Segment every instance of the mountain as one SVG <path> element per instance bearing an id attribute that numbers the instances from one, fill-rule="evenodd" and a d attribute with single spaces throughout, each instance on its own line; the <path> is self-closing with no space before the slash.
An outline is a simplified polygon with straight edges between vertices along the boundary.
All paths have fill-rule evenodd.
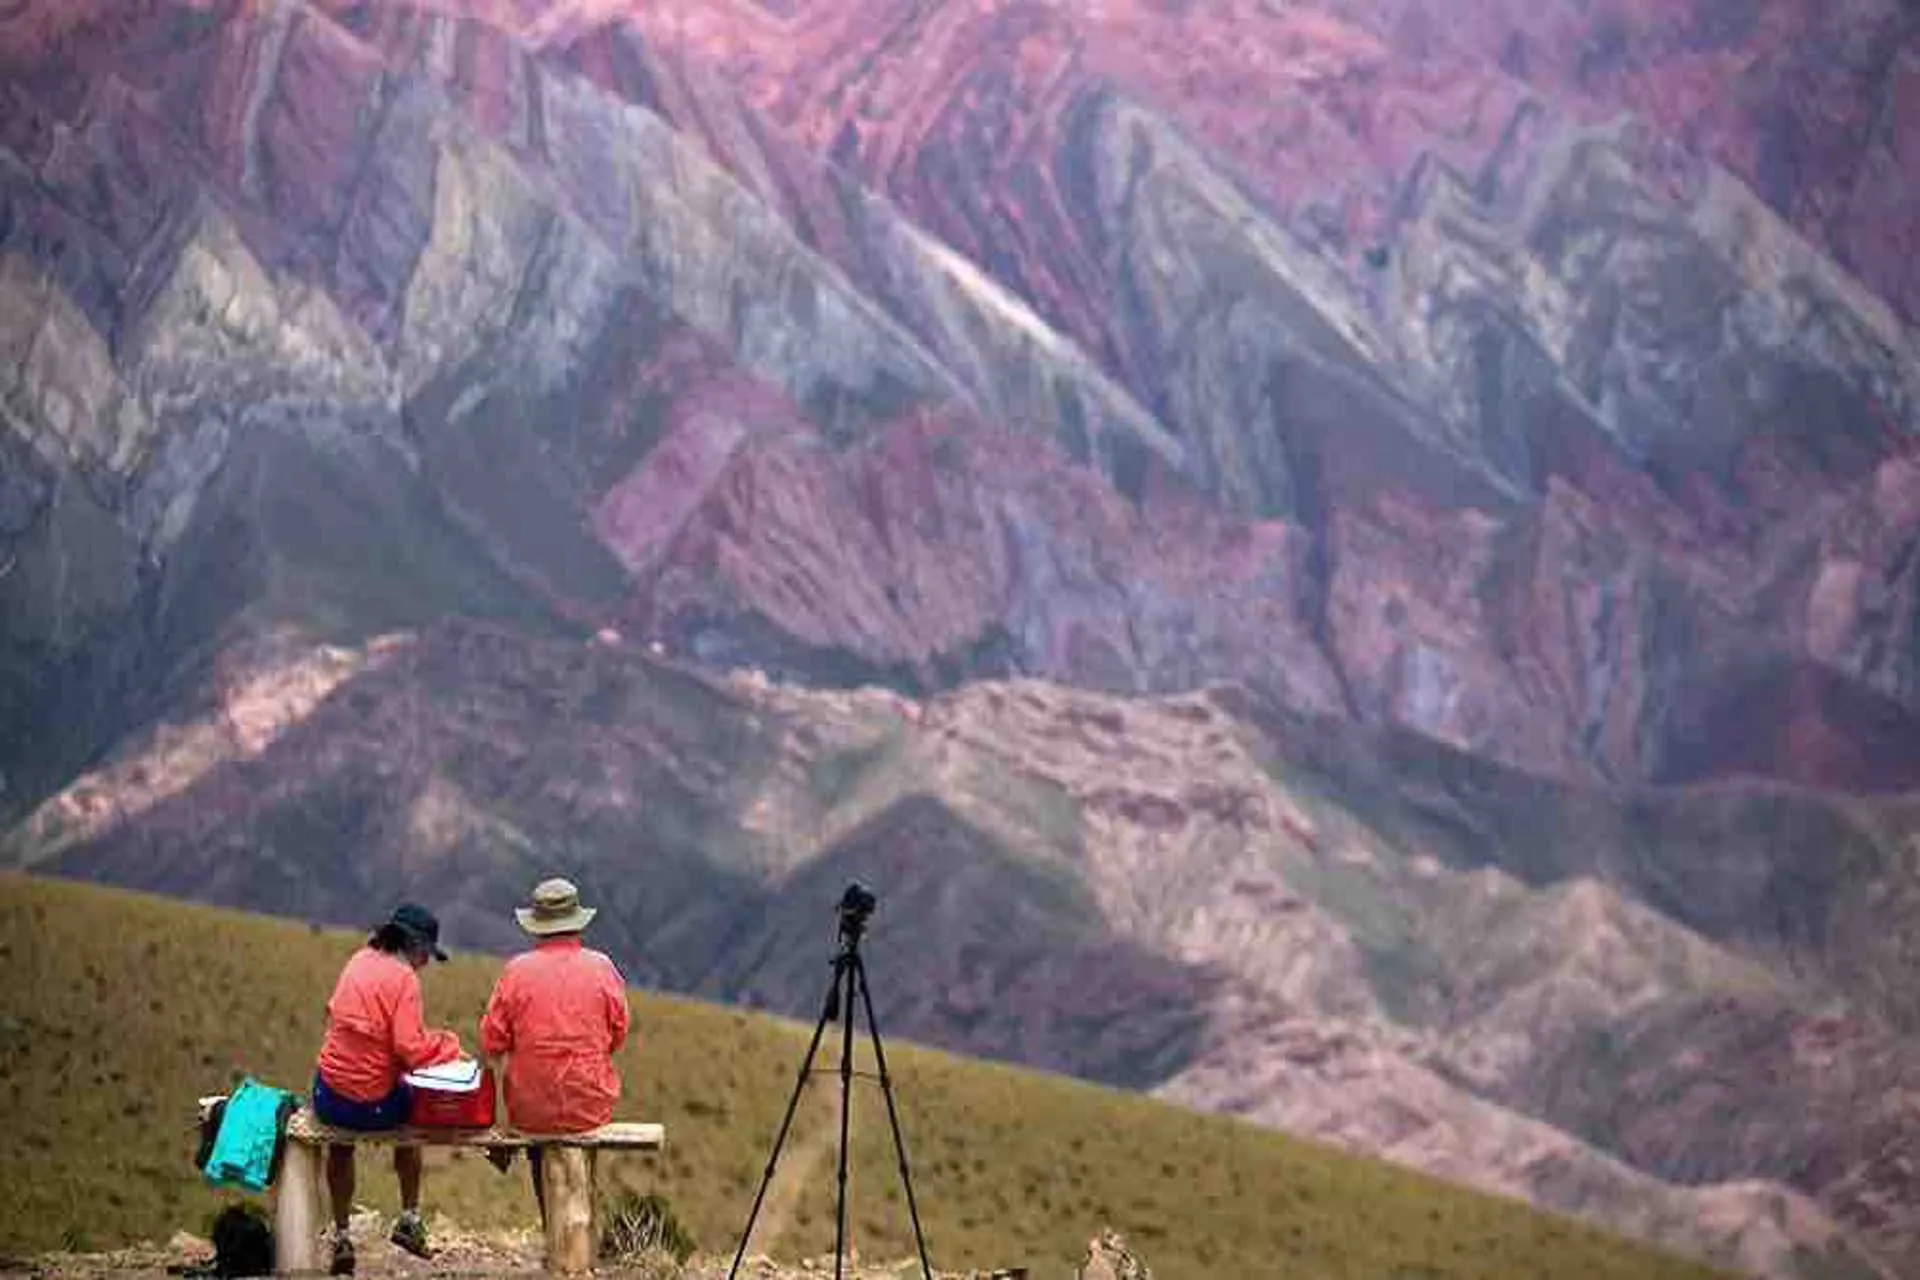
<path id="1" fill-rule="evenodd" d="M 1774 1275 L 1917 1267 L 1914 798 L 1920 789 L 1920 388 L 1904 156 L 1916 28 L 1894 4 L 1512 5 L 1335 0 L 1289 5 L 453 3 L 140 0 L 0 12 L 0 841 L 17 864 L 343 924 L 396 892 L 431 897 L 466 945 L 511 946 L 503 909 L 555 866 L 595 887 L 615 955 L 647 983 L 806 1014 L 823 909 L 850 875 L 872 877 L 912 938 L 887 1015 L 903 1032 L 1329 1137 Z"/>
<path id="2" fill-rule="evenodd" d="M 1281 690 L 1297 706 L 1404 724 L 1496 758 L 1590 778 L 1679 781 L 1753 769 L 1817 784 L 1911 786 L 1914 513 L 1902 494 L 1911 487 L 1916 359 L 1911 333 L 1877 296 L 1837 271 L 1726 171 L 1684 161 L 1657 134 L 1592 123 L 1445 49 L 1413 61 L 1362 30 L 1297 7 L 1213 6 L 1207 19 L 1165 6 L 892 6 L 816 3 L 786 19 L 738 4 L 636 8 L 656 47 L 704 52 L 777 120 L 884 193 L 1103 363 L 1187 449 L 1181 476 L 1227 512 L 1282 519 L 1308 542 L 1251 593 L 1295 599 L 1294 624 L 1260 646 L 1225 637 L 1200 668 Z M 1175 622 L 1149 597 L 1091 643 L 1087 623 L 1028 640 L 1023 670 L 1126 688 L 1178 688 L 1193 676 L 1157 660 L 1161 633 L 1210 635 L 1222 602 Z M 1725 710 L 1775 688 L 1781 738 L 1863 744 L 1854 761 L 1754 740 Z M 645 100 L 618 27 L 558 44 L 617 92 Z M 1843 509 L 1862 523 L 1857 535 L 1832 527 Z M 1891 554 L 1842 552 L 1858 536 Z"/>
<path id="3" fill-rule="evenodd" d="M 843 183 L 800 174 L 717 123 L 698 89 L 675 89 L 675 57 L 700 57 L 830 167 L 877 190 L 1115 378 L 1183 448 L 1178 462 L 1110 463 L 1071 413 L 1008 398 L 997 369 L 974 384 L 1001 420 L 1043 424 L 1137 499 L 1155 533 L 1181 518 L 1155 503 L 1169 489 L 1255 529 L 1284 529 L 1252 574 L 1209 575 L 1204 600 L 1162 571 L 1056 575 L 1051 537 L 988 580 L 1011 643 L 1001 646 L 987 606 L 950 619 L 955 592 L 920 562 L 995 563 L 977 544 L 898 552 L 890 510 L 874 513 L 887 551 L 862 555 L 856 579 L 805 609 L 769 590 L 767 576 L 830 577 L 848 554 L 810 529 L 740 565 L 711 562 L 642 617 L 685 642 L 712 638 L 714 613 L 886 663 L 1002 648 L 1010 668 L 1120 689 L 1179 689 L 1207 676 L 1246 679 L 1307 709 L 1404 724 L 1486 755 L 1590 779 L 1680 781 L 1751 771 L 1849 788 L 1912 786 L 1913 506 L 1914 342 L 1895 313 L 1798 237 L 1736 179 L 1630 127 L 1598 125 L 1444 52 L 1417 62 L 1325 15 L 1218 5 L 1206 20 L 1163 7 L 1006 6 L 813 4 L 786 18 L 740 4 L 635 8 L 632 28 L 547 22 L 546 46 L 613 92 L 700 134 L 732 170 L 943 355 L 966 321 L 897 287 L 863 197 L 849 216 Z M 1770 744 L 1727 713 L 1770 696 Z M 861 608 L 838 598 L 872 581 L 886 598 Z M 794 666 L 763 640 L 749 651 L 772 671 Z M 375 34 L 406 50 L 424 38 L 385 24 Z M 1460 118 L 1452 134 L 1416 122 Z"/>
<path id="4" fill-rule="evenodd" d="M 196 510 L 235 433 L 167 429 L 136 390 L 214 355 L 305 379 L 260 399 L 256 371 L 159 407 L 184 423 L 325 404 L 357 447 L 419 462 L 374 471 L 425 491 L 360 499 L 379 509 L 437 507 L 409 567 L 469 612 L 521 593 L 533 610 L 610 621 L 704 655 L 811 680 L 881 679 L 913 692 L 1012 671 L 1120 690 L 1178 690 L 1213 677 L 1242 680 L 1301 709 L 1406 726 L 1487 756 L 1586 780 L 1682 782 L 1751 773 L 1843 788 L 1906 789 L 1917 776 L 1915 350 L 1905 324 L 1735 179 L 1631 127 L 1584 124 L 1481 64 L 1466 89 L 1335 20 L 1245 12 L 1198 44 L 1170 13 L 1096 23 L 1063 8 L 934 6 L 924 22 L 815 5 L 802 43 L 758 7 L 648 8 L 647 22 L 700 18 L 684 38 L 608 24 L 530 49 L 481 24 L 387 6 L 302 7 L 162 5 L 31 37 L 14 57 L 10 236 L 26 257 L 17 352 L 31 351 L 44 311 L 95 332 L 26 380 L 51 387 L 14 468 L 9 704 L 84 701 L 36 674 L 77 664 L 134 689 L 148 685 L 76 637 L 144 611 L 139 653 L 169 647 L 140 576 L 188 576 Z M 1216 115 L 1248 97 L 1220 67 L 1176 111 L 1157 104 L 1226 46 L 1260 66 L 1296 66 L 1304 142 L 1260 144 L 1303 171 L 1351 173 L 1356 231 L 1324 234 L 1277 174 L 1237 154 L 1260 135 Z M 298 331 L 300 356 L 222 337 L 190 354 L 155 338 L 237 291 L 269 307 L 250 323 Z M 132 396 L 126 421 L 98 440 L 68 442 L 65 414 Z M 1450 147 L 1394 121 L 1456 115 L 1447 93 L 1482 104 Z M 93 486 L 62 524 L 88 572 L 45 531 L 75 469 Z M 252 597 L 185 598 L 185 630 L 204 633 Z M 483 544 L 482 566 L 433 563 L 450 522 Z M 858 124 L 924 84 L 914 128 Z M 16 792 L 45 792 L 32 761 L 11 760 Z M 806 80 L 825 105 L 779 99 L 770 86 Z M 277 451 L 282 431 L 238 431 L 239 446 Z M 999 80 L 1011 48 L 1038 87 Z M 80 757 L 113 735 L 103 722 L 74 743 Z"/>

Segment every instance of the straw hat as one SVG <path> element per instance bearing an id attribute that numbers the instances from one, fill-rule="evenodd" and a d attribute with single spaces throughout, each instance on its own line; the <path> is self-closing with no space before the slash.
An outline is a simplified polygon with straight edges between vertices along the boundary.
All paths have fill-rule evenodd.
<path id="1" fill-rule="evenodd" d="M 597 914 L 597 909 L 580 906 L 578 887 L 565 878 L 552 878 L 539 883 L 532 892 L 531 906 L 516 908 L 515 915 L 522 929 L 535 936 L 543 936 L 581 932 Z"/>

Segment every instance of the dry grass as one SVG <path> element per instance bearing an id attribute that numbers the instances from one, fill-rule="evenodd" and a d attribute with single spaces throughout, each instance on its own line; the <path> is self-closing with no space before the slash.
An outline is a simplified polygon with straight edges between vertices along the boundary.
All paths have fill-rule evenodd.
<path id="1" fill-rule="evenodd" d="M 1062 1275 L 1101 1224 L 1125 1230 L 1161 1277 L 1242 1276 L 1531 1278 L 1545 1275 L 1654 1280 L 1711 1274 L 1564 1220 L 1244 1125 L 1041 1074 L 968 1061 L 899 1044 L 889 1053 L 930 1247 L 941 1267 L 1032 1265 L 1040 1275 Z M 0 1251 L 107 1246 L 205 1224 L 222 1197 L 200 1185 L 192 1166 L 191 1100 L 245 1071 L 284 1087 L 306 1089 L 328 989 L 355 936 L 70 883 L 4 873 L 0 878 L 0 1109 L 13 1144 L 0 1203 Z M 658 1157 L 611 1157 L 601 1166 L 616 1183 L 666 1196 L 706 1251 L 730 1250 L 754 1190 L 810 1028 L 712 1006 L 636 992 L 640 1043 L 623 1055 L 624 1116 L 665 1122 L 670 1148 Z M 855 1242 L 867 1257 L 905 1257 L 912 1247 L 880 1097 L 870 1084 L 856 1097 Z M 535 1216 L 521 1166 L 503 1178 L 478 1158 L 432 1153 L 427 1207 L 469 1224 L 513 1225 Z M 755 1247 L 788 1258 L 831 1250 L 832 1168 L 825 1159 L 780 1196 L 789 1207 L 777 1235 Z M 460 1029 L 469 1043 L 498 961 L 465 956 L 427 975 L 429 1017 Z M 807 1106 L 786 1150 L 796 1154 L 834 1114 L 831 1105 Z M 363 1199 L 390 1209 L 393 1180 L 369 1159 L 362 1169 Z"/>

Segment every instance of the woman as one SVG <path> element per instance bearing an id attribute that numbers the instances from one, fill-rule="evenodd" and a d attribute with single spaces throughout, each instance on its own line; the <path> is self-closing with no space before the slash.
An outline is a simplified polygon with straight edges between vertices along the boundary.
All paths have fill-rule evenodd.
<path id="1" fill-rule="evenodd" d="M 439 924 L 433 913 L 418 904 L 402 903 L 345 965 L 327 1007 L 327 1032 L 319 1055 L 313 1092 L 313 1110 L 326 1125 L 361 1131 L 397 1128 L 407 1119 L 411 1092 L 403 1078 L 407 1072 L 458 1058 L 462 1052 L 456 1032 L 425 1028 L 418 972 L 431 961 L 448 959 L 438 946 Z M 328 1151 L 327 1174 L 334 1219 L 331 1275 L 351 1275 L 356 1264 L 347 1229 L 356 1184 L 353 1147 L 334 1145 Z M 400 1146 L 393 1151 L 403 1210 L 390 1235 L 392 1242 L 422 1258 L 430 1256 L 419 1207 L 423 1161 L 418 1147 Z"/>
<path id="2" fill-rule="evenodd" d="M 581 935 L 597 911 L 582 905 L 572 882 L 555 877 L 535 886 L 530 906 L 515 909 L 518 923 L 534 940 L 535 948 L 508 961 L 492 993 L 481 1026 L 482 1050 L 493 1062 L 505 1061 L 505 1096 L 511 1125 L 524 1132 L 550 1134 L 581 1132 L 609 1123 L 622 1086 L 611 1057 L 628 1040 L 630 1018 L 623 979 L 611 960 L 601 952 L 584 947 Z M 545 1215 L 539 1148 L 529 1148 L 529 1160 L 543 1223 Z M 496 1156 L 495 1163 L 504 1170 L 505 1158 Z"/>

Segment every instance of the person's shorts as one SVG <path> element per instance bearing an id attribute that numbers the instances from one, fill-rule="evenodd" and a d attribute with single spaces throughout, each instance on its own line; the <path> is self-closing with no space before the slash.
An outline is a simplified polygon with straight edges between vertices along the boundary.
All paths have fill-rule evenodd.
<path id="1" fill-rule="evenodd" d="M 405 1081 L 397 1082 L 392 1092 L 378 1101 L 368 1102 L 347 1098 L 329 1088 L 321 1077 L 316 1074 L 313 1087 L 312 1104 L 315 1115 L 323 1123 L 334 1127 L 358 1131 L 378 1131 L 402 1127 L 409 1113 L 412 1091 Z"/>

